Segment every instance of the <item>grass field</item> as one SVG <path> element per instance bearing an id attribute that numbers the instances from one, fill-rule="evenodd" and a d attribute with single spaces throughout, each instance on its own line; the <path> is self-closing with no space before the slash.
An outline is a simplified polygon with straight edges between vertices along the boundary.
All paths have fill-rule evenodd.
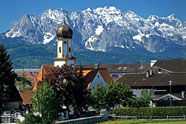
<path id="1" fill-rule="evenodd" d="M 113 121 L 108 121 L 100 124 L 186 124 L 186 120 L 117 120 Z"/>

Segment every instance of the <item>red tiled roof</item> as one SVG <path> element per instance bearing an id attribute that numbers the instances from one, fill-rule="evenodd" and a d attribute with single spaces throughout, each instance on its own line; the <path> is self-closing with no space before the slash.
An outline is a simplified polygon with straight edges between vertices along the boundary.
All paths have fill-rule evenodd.
<path id="1" fill-rule="evenodd" d="M 30 81 L 34 83 L 36 82 L 38 75 L 38 73 L 32 73 L 28 72 L 30 73 L 26 73 L 25 77 Z M 22 73 L 18 73 L 18 75 L 22 76 Z"/>
<path id="2" fill-rule="evenodd" d="M 98 69 L 100 73 L 105 81 L 106 82 L 110 83 L 111 81 L 112 83 L 112 79 L 110 75 L 109 71 L 108 71 L 106 66 L 99 66 Z M 90 71 L 95 70 L 95 66 L 87 65 L 88 66 L 83 66 L 83 72 L 89 70 Z M 76 66 L 77 69 L 81 68 L 79 67 L 81 66 Z M 88 74 L 88 73 L 87 72 L 87 74 Z"/>
<path id="3" fill-rule="evenodd" d="M 41 83 L 44 79 L 45 81 L 45 76 L 49 74 L 50 73 L 52 68 L 54 68 L 54 66 L 52 65 L 42 65 L 39 72 L 38 76 L 33 88 L 33 91 L 36 91 L 38 89 L 39 83 Z"/>
<path id="4" fill-rule="evenodd" d="M 86 77 L 84 77 L 87 84 L 87 90 L 95 77 L 98 71 L 99 70 L 93 70 L 91 71 L 88 73 L 86 73 L 88 74 L 84 76 Z"/>
<path id="5" fill-rule="evenodd" d="M 25 105 L 26 104 L 32 104 L 31 98 L 33 97 L 33 91 L 27 90 L 29 91 L 19 91 L 19 93 Z"/>

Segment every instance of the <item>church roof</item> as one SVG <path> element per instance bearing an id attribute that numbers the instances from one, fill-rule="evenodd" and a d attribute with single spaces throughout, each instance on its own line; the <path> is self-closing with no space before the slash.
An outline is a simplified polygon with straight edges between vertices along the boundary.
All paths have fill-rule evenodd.
<path id="1" fill-rule="evenodd" d="M 38 89 L 39 83 L 40 83 L 45 80 L 46 77 L 44 77 L 50 73 L 52 68 L 54 68 L 54 66 L 52 65 L 42 65 L 41 67 L 37 78 L 33 88 L 33 91 L 36 91 Z"/>
<path id="2" fill-rule="evenodd" d="M 73 33 L 72 29 L 66 24 L 65 19 L 64 20 L 64 24 L 58 28 L 56 33 L 58 38 L 60 37 L 63 38 L 68 38 L 72 39 Z"/>

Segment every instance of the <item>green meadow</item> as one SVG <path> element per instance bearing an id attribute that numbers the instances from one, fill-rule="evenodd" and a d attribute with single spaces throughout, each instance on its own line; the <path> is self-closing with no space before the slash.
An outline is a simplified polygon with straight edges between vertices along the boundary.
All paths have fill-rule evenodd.
<path id="1" fill-rule="evenodd" d="M 102 124 L 186 124 L 186 120 L 117 120 L 113 121 L 109 121 L 101 123 Z"/>

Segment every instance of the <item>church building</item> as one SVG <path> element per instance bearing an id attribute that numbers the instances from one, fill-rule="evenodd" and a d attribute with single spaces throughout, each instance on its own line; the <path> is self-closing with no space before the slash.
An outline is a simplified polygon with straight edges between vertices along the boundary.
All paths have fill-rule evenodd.
<path id="1" fill-rule="evenodd" d="M 64 24 L 58 28 L 56 33 L 57 35 L 57 56 L 58 57 L 54 58 L 54 67 L 60 66 L 58 67 L 60 67 L 65 64 L 68 65 L 77 63 L 76 62 L 76 57 L 75 59 L 72 55 L 72 40 L 73 32 L 71 28 L 66 24 L 65 19 L 64 17 Z"/>
<path id="2" fill-rule="evenodd" d="M 76 62 L 76 58 L 72 56 L 72 42 L 73 32 L 71 28 L 67 25 L 64 17 L 64 23 L 58 28 L 56 33 L 57 37 L 57 56 L 58 57 L 54 58 L 54 65 L 42 65 L 40 69 L 40 71 L 37 78 L 32 91 L 36 91 L 38 88 L 39 84 L 43 82 L 46 78 L 46 74 L 47 76 L 50 72 L 51 73 L 52 68 L 58 67 L 62 67 L 64 64 L 69 65 L 74 65 L 74 66 L 78 71 L 80 68 L 80 66 L 75 66 Z M 106 82 L 111 82 L 112 80 L 110 74 L 105 66 L 101 66 L 95 65 L 97 66 L 83 66 L 83 75 L 86 81 L 87 85 L 87 89 L 91 89 L 98 85 L 103 84 L 101 85 L 106 85 Z"/>

